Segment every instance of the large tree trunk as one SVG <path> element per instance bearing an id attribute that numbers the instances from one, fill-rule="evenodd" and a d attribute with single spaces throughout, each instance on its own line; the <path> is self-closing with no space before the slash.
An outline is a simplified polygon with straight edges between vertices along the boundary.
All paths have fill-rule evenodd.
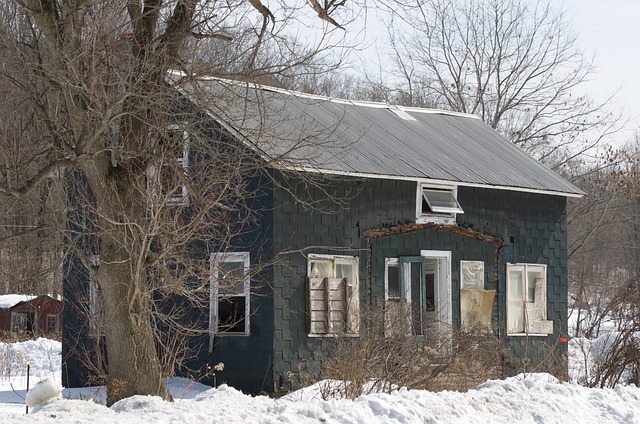
<path id="1" fill-rule="evenodd" d="M 135 176 L 121 167 L 115 169 L 107 158 L 102 161 L 93 161 L 85 170 L 89 184 L 95 197 L 98 223 L 97 240 L 100 256 L 100 263 L 96 276 L 101 291 L 104 304 L 108 373 L 107 402 L 109 406 L 118 400 L 135 395 L 156 395 L 171 401 L 171 396 L 163 380 L 162 369 L 157 351 L 152 316 L 152 301 L 146 269 L 142 264 L 147 253 L 146 235 L 138 229 L 144 228 L 145 210 L 144 192 L 134 182 Z"/>
<path id="2" fill-rule="evenodd" d="M 149 394 L 161 396 L 165 399 L 172 398 L 163 380 L 162 372 L 157 353 L 151 320 L 148 293 L 144 290 L 145 282 L 133 281 L 130 274 L 128 263 L 111 262 L 112 256 L 122 257 L 124 253 L 112 236 L 102 236 L 103 259 L 97 276 L 101 287 L 105 307 L 107 352 L 108 368 L 108 393 L 107 404 L 111 405 L 117 400 L 138 394 Z M 117 252 L 115 256 L 108 252 Z"/>

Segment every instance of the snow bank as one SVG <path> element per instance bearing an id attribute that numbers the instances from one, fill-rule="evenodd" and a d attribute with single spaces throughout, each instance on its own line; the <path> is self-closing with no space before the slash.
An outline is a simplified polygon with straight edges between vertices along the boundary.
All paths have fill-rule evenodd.
<path id="1" fill-rule="evenodd" d="M 27 393 L 25 401 L 26 405 L 31 408 L 48 403 L 53 400 L 62 398 L 61 392 L 62 388 L 60 384 L 52 379 L 46 379 L 39 382 L 31 389 Z"/>
<path id="2" fill-rule="evenodd" d="M 328 400 L 316 399 L 304 401 L 291 398 L 276 400 L 263 396 L 251 397 L 225 385 L 203 392 L 194 398 L 171 403 L 152 396 L 135 396 L 119 402 L 109 409 L 91 401 L 59 400 L 46 404 L 30 415 L 9 415 L 6 422 L 34 423 L 55 422 L 76 422 L 138 424 L 187 422 L 191 424 L 202 423 L 335 423 L 460 423 L 479 422 L 502 423 L 631 423 L 640 421 L 640 390 L 635 387 L 619 387 L 615 389 L 591 389 L 567 383 L 560 383 L 545 375 L 515 377 L 500 381 L 496 380 L 488 381 L 467 393 L 451 392 L 433 392 L 403 389 L 391 394 L 374 394 L 362 396 L 353 401 L 342 399 Z"/>

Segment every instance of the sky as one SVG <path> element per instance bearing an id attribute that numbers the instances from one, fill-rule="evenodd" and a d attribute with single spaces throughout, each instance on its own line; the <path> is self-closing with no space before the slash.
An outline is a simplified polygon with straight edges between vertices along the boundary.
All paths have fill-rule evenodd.
<path id="1" fill-rule="evenodd" d="M 552 0 L 561 8 L 562 4 L 573 22 L 573 27 L 578 35 L 578 42 L 583 51 L 588 54 L 594 54 L 597 71 L 587 86 L 590 93 L 598 98 L 604 98 L 617 90 L 616 104 L 620 107 L 624 107 L 631 121 L 630 130 L 620 136 L 628 137 L 640 125 L 640 79 L 637 75 L 640 71 L 640 2 L 636 0 Z"/>
<path id="2" fill-rule="evenodd" d="M 619 132 L 611 142 L 617 145 L 630 141 L 634 133 L 640 130 L 640 58 L 640 0 L 550 0 L 552 5 L 559 10 L 564 10 L 573 30 L 577 37 L 577 45 L 587 57 L 593 56 L 596 69 L 590 80 L 582 86 L 586 93 L 595 100 L 604 100 L 617 92 L 612 105 L 614 110 L 621 111 L 630 120 L 624 131 Z M 367 19 L 366 30 L 358 34 L 357 38 L 361 44 L 370 46 L 365 50 L 363 64 L 368 61 L 375 62 L 376 53 L 383 56 L 377 60 L 386 60 L 384 55 L 386 39 L 386 28 L 375 19 L 376 11 L 370 10 Z"/>

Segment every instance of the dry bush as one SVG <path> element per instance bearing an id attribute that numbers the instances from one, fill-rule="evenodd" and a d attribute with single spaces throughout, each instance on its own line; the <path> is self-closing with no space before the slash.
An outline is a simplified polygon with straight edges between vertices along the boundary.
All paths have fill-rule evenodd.
<path id="1" fill-rule="evenodd" d="M 373 392 L 390 392 L 402 387 L 435 391 L 444 390 L 456 390 L 463 391 L 473 387 L 489 378 L 500 378 L 502 373 L 502 346 L 496 336 L 487 329 L 469 328 L 444 331 L 440 327 L 439 334 L 424 338 L 414 336 L 403 330 L 408 327 L 402 323 L 395 320 L 383 311 L 371 312 L 369 323 L 358 338 L 337 338 L 332 351 L 332 355 L 321 373 L 321 378 L 341 381 L 342 387 L 333 387 L 332 392 L 350 398 Z"/>

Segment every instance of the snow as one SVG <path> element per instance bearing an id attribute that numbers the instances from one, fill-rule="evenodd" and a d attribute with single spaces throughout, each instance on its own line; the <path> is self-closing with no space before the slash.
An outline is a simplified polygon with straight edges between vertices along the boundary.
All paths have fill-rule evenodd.
<path id="1" fill-rule="evenodd" d="M 8 309 L 16 305 L 21 302 L 32 300 L 38 296 L 11 294 L 5 295 L 0 295 L 0 309 Z"/>
<path id="2" fill-rule="evenodd" d="M 25 399 L 25 404 L 31 408 L 43 405 L 55 399 L 62 399 L 62 393 L 61 395 L 62 388 L 60 383 L 51 378 L 47 378 L 47 379 L 39 381 L 34 387 L 27 392 Z"/>
<path id="3" fill-rule="evenodd" d="M 136 396 L 121 401 L 108 408 L 104 404 L 104 388 L 62 389 L 63 397 L 32 408 L 25 416 L 26 363 L 31 365 L 31 394 L 38 381 L 45 381 L 43 391 L 51 395 L 58 386 L 61 375 L 59 342 L 39 338 L 35 341 L 0 345 L 0 423 L 121 423 L 125 424 L 174 423 L 319 423 L 462 423 L 479 422 L 504 423 L 640 423 L 640 390 L 634 386 L 619 386 L 614 389 L 590 389 L 571 383 L 563 383 L 548 374 L 521 375 L 503 380 L 490 380 L 465 393 L 448 391 L 440 392 L 401 389 L 391 394 L 378 393 L 361 396 L 355 400 L 322 398 L 327 386 L 337 382 L 325 381 L 278 399 L 263 396 L 251 397 L 225 385 L 213 388 L 182 378 L 166 379 L 176 401 L 171 403 L 153 396 Z M 9 361 L 3 359 L 4 352 L 10 352 Z"/>

